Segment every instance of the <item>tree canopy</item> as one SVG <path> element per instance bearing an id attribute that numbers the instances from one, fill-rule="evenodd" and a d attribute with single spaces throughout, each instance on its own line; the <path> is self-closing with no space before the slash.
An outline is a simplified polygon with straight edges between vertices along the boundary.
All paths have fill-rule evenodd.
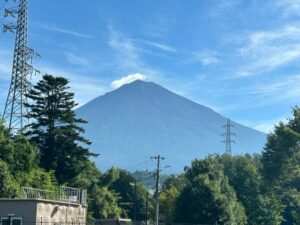
<path id="1" fill-rule="evenodd" d="M 266 192 L 273 193 L 280 199 L 282 204 L 284 207 L 283 215 L 284 219 L 283 225 L 287 225 L 300 224 L 300 217 L 299 219 L 300 211 L 300 107 L 295 107 L 292 113 L 292 117 L 285 123 L 281 122 L 277 125 L 272 133 L 268 135 L 268 140 L 263 153 L 262 162 L 262 172 L 266 188 Z"/>
<path id="2" fill-rule="evenodd" d="M 209 157 L 203 160 L 196 160 L 192 162 L 192 166 L 186 169 L 186 176 L 189 182 L 189 183 L 180 194 L 177 201 L 176 206 L 175 221 L 183 223 L 184 222 L 202 224 L 222 224 L 241 225 L 246 224 L 245 208 L 239 203 L 234 190 L 229 184 L 227 178 L 224 174 L 222 165 L 213 157 Z"/>

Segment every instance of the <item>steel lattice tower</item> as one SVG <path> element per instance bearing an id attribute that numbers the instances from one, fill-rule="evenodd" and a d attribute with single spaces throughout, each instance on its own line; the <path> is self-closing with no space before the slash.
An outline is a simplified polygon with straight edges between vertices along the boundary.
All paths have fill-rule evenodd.
<path id="1" fill-rule="evenodd" d="M 223 133 L 223 136 L 225 136 L 225 140 L 221 142 L 225 143 L 225 154 L 227 154 L 231 155 L 232 153 L 232 143 L 236 143 L 235 142 L 232 138 L 232 136 L 233 136 L 237 135 L 230 130 L 234 127 L 236 127 L 231 123 L 230 119 L 228 119 L 226 124 L 221 127 L 223 127 L 227 130 L 225 131 L 227 132 Z"/>
<path id="2" fill-rule="evenodd" d="M 29 63 L 30 59 L 35 55 L 34 51 L 28 47 L 28 24 L 27 20 L 28 14 L 27 7 L 27 0 L 19 0 L 19 7 L 10 9 L 5 9 L 5 17 L 11 16 L 13 17 L 17 16 L 17 23 L 15 24 L 4 25 L 4 32 L 9 31 L 13 32 L 14 31 L 16 32 L 14 52 L 13 61 L 12 74 L 11 81 L 3 115 L 3 120 L 7 123 L 10 133 L 14 135 L 19 133 L 23 131 L 24 125 L 26 125 L 25 116 L 27 111 L 24 104 L 27 103 L 27 99 L 25 95 L 27 92 L 30 85 L 28 78 L 34 71 L 33 67 Z"/>

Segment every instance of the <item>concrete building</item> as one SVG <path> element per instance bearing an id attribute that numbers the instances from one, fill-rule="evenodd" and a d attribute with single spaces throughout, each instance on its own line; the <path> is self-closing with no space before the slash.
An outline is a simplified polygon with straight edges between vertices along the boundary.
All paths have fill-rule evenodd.
<path id="1" fill-rule="evenodd" d="M 22 188 L 22 198 L 18 199 L 0 199 L 0 217 L 1 225 L 77 225 L 86 225 L 86 219 L 87 210 L 86 199 L 86 192 L 71 188 L 62 187 L 59 192 L 51 192 L 42 190 L 27 188 Z"/>

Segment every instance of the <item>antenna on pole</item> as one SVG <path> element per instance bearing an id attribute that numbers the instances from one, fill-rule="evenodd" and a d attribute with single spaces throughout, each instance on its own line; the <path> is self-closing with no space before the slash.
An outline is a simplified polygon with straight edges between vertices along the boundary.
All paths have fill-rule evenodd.
<path id="1" fill-rule="evenodd" d="M 9 131 L 11 135 L 15 135 L 22 132 L 26 124 L 25 119 L 26 119 L 27 109 L 25 105 L 27 103 L 27 99 L 26 95 L 31 85 L 32 84 L 28 81 L 28 77 L 37 72 L 30 63 L 34 57 L 39 58 L 40 56 L 32 49 L 28 47 L 28 23 L 27 19 L 28 15 L 27 6 L 28 5 L 27 0 L 19 0 L 18 7 L 13 8 L 9 9 L 5 9 L 4 16 L 13 18 L 17 17 L 17 23 L 12 23 L 4 25 L 3 30 L 5 32 L 15 32 L 15 43 L 13 61 L 12 76 L 3 116 L 3 120 L 7 123 Z"/>
<path id="2" fill-rule="evenodd" d="M 225 136 L 225 140 L 222 141 L 222 143 L 225 143 L 225 154 L 231 155 L 232 153 L 232 144 L 236 142 L 232 139 L 232 136 L 236 136 L 236 134 L 231 131 L 233 127 L 235 127 L 231 122 L 231 121 L 228 117 L 227 122 L 225 125 L 221 126 L 226 129 L 226 132 L 221 135 Z"/>

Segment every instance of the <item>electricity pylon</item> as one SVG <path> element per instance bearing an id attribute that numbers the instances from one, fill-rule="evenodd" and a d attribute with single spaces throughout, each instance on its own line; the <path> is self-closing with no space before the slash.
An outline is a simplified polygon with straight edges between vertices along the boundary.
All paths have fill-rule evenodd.
<path id="1" fill-rule="evenodd" d="M 228 119 L 226 124 L 221 127 L 224 127 L 226 130 L 226 132 L 221 135 L 225 136 L 225 140 L 221 142 L 225 143 L 225 154 L 231 155 L 232 153 L 232 143 L 236 143 L 235 142 L 232 138 L 232 136 L 233 136 L 237 135 L 230 130 L 234 127 L 236 127 L 231 123 L 230 119 Z"/>
<path id="2" fill-rule="evenodd" d="M 11 81 L 7 98 L 4 110 L 3 119 L 7 124 L 9 130 L 12 135 L 15 135 L 22 132 L 25 125 L 25 116 L 27 112 L 25 105 L 27 102 L 26 94 L 30 87 L 30 83 L 27 78 L 34 73 L 37 72 L 29 62 L 32 61 L 33 57 L 40 57 L 34 50 L 28 47 L 28 23 L 27 19 L 28 15 L 27 6 L 27 0 L 19 0 L 19 4 L 17 8 L 5 9 L 4 17 L 17 17 L 17 24 L 12 24 L 14 23 L 4 25 L 4 32 L 10 31 L 11 32 L 15 32 L 15 43 L 13 61 L 12 74 Z"/>

